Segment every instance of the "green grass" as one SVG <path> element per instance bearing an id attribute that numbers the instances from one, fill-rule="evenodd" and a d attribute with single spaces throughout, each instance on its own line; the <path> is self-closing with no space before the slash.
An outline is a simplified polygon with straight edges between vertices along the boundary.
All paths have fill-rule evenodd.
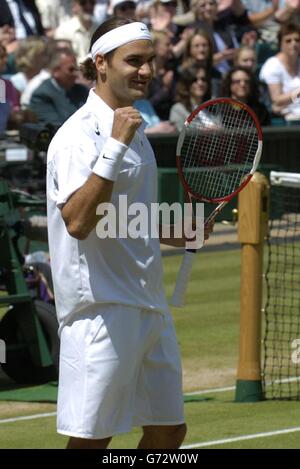
<path id="1" fill-rule="evenodd" d="M 185 386 L 185 390 L 198 389 L 209 386 L 218 386 L 234 383 L 234 373 L 237 363 L 239 332 L 239 298 L 240 276 L 240 254 L 238 250 L 219 253 L 206 253 L 202 251 L 197 255 L 186 297 L 186 306 L 180 309 L 174 308 L 172 310 L 183 360 L 185 375 L 195 377 L 188 380 Z M 164 257 L 166 296 L 171 297 L 182 256 Z M 204 379 L 201 383 L 201 373 L 200 369 L 209 370 L 210 380 Z M 222 381 L 219 380 L 220 368 L 222 371 Z M 213 380 L 214 371 L 216 376 Z M 225 380 L 224 372 L 227 376 Z"/>
<path id="2" fill-rule="evenodd" d="M 183 360 L 184 382 L 185 391 L 221 386 L 234 385 L 238 356 L 239 326 L 239 301 L 240 255 L 239 250 L 209 253 L 204 250 L 197 255 L 187 295 L 186 307 L 172 310 Z M 207 400 L 185 403 L 186 420 L 189 428 L 185 444 L 204 442 L 300 426 L 300 411 L 299 402 L 266 401 L 257 403 L 240 404 L 234 402 L 234 392 L 205 394 Z M 54 417 L 33 420 L 21 421 L 13 423 L 0 424 L 0 448 L 65 448 L 67 438 L 56 434 Z M 216 445 L 215 448 L 299 448 L 300 432 L 290 434 L 236 442 L 224 445 Z M 164 257 L 166 293 L 170 298 L 182 256 Z M 117 436 L 112 443 L 111 448 L 135 448 L 141 434 L 140 429 L 134 429 L 131 433 Z M 10 407 L 5 411 L 6 402 L 0 402 L 0 419 L 3 418 L 42 412 L 28 404 L 28 409 L 17 407 L 14 413 L 13 403 L 7 403 Z M 43 412 L 55 411 L 55 405 L 43 405 Z"/>
<path id="3" fill-rule="evenodd" d="M 252 404 L 239 404 L 233 402 L 234 397 L 232 393 L 207 394 L 208 401 L 189 403 L 185 405 L 186 420 L 188 427 L 188 433 L 185 441 L 185 445 L 256 434 L 262 432 L 270 432 L 299 426 L 300 418 L 299 402 L 282 402 L 268 401 Z M 39 419 L 0 425 L 0 448 L 64 448 L 68 438 L 56 434 L 54 417 Z M 212 446 L 212 448 L 299 448 L 299 432 L 291 434 L 267 437 Z M 139 440 L 141 433 L 139 429 L 134 429 L 131 433 L 116 436 L 110 447 L 114 449 L 135 448 Z"/>

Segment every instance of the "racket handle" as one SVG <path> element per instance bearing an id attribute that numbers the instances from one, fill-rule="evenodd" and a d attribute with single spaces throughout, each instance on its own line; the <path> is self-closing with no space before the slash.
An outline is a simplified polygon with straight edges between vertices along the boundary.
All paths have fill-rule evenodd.
<path id="1" fill-rule="evenodd" d="M 176 307 L 182 307 L 184 304 L 185 295 L 187 288 L 192 269 L 193 262 L 195 258 L 195 250 L 186 250 L 177 276 L 176 285 L 171 299 L 170 304 Z"/>

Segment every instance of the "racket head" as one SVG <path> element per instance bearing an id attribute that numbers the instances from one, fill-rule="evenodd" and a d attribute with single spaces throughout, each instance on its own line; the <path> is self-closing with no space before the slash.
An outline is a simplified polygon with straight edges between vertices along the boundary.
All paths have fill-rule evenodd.
<path id="1" fill-rule="evenodd" d="M 216 98 L 202 104 L 190 114 L 185 123 L 177 141 L 176 160 L 180 179 L 186 192 L 196 200 L 213 203 L 219 203 L 231 200 L 249 181 L 256 170 L 259 163 L 262 150 L 262 131 L 257 116 L 251 108 L 242 102 L 229 98 Z"/>

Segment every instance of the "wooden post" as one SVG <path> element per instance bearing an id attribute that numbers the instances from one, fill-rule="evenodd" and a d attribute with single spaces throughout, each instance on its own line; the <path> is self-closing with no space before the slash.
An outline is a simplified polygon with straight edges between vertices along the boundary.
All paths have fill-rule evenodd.
<path id="1" fill-rule="evenodd" d="M 240 194 L 238 204 L 238 238 L 242 245 L 241 254 L 241 279 L 240 302 L 240 346 L 235 401 L 240 402 L 255 402 L 263 399 L 261 379 L 261 319 L 262 297 L 263 257 L 263 246 L 268 227 L 269 184 L 267 178 L 261 174 L 255 173 L 250 182 Z"/>

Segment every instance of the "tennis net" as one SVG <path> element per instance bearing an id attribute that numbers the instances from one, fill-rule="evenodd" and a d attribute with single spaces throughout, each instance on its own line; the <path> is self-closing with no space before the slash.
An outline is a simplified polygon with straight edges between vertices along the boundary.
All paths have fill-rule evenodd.
<path id="1" fill-rule="evenodd" d="M 267 263 L 265 276 L 266 284 L 264 341 L 263 380 L 264 395 L 268 399 L 300 400 L 300 173 L 285 173 L 272 171 L 270 177 L 271 182 L 270 199 L 272 218 L 270 222 L 267 244 Z"/>

